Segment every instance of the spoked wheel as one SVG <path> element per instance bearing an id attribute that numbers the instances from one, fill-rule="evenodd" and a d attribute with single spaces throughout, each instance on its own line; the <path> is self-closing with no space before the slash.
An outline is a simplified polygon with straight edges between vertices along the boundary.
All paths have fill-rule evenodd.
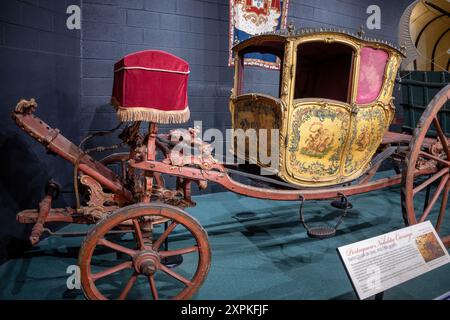
<path id="1" fill-rule="evenodd" d="M 450 85 L 446 85 L 434 98 L 427 107 L 419 121 L 409 147 L 410 152 L 405 161 L 406 168 L 403 172 L 401 193 L 403 216 L 406 224 L 411 225 L 430 220 L 441 237 L 446 246 L 450 247 L 450 227 L 449 223 L 445 224 L 444 220 L 447 209 L 450 187 L 450 141 L 445 134 L 441 124 L 447 115 L 438 112 L 443 108 L 450 97 Z M 417 177 L 417 169 L 425 169 L 430 168 L 430 175 L 421 177 Z M 434 140 L 429 138 L 434 136 Z"/>
<path id="2" fill-rule="evenodd" d="M 115 168 L 122 182 L 126 182 L 127 174 L 127 163 L 130 158 L 130 153 L 115 153 L 104 158 L 99 161 L 106 166 L 115 166 L 119 168 Z M 152 174 L 154 178 L 154 187 L 159 188 L 165 188 L 165 183 L 164 178 L 161 174 L 157 172 L 153 172 Z"/>
<path id="3" fill-rule="evenodd" d="M 129 160 L 130 156 L 131 155 L 127 152 L 123 152 L 125 153 L 118 153 L 112 154 L 100 160 L 100 164 L 101 163 L 106 166 L 118 166 L 117 170 L 122 181 L 125 181 L 127 172 L 127 161 Z"/>
<path id="4" fill-rule="evenodd" d="M 82 287 L 87 299 L 189 299 L 195 294 L 204 281 L 209 271 L 211 255 L 207 233 L 195 219 L 181 209 L 163 204 L 136 204 L 118 210 L 97 224 L 88 234 L 80 250 L 78 263 L 80 267 Z M 162 258 L 183 254 L 184 262 L 181 266 L 171 269 L 161 263 Z M 126 236 L 114 234 L 108 234 L 112 229 L 129 224 L 131 232 Z M 164 243 L 169 237 L 171 242 L 171 249 L 164 252 Z M 168 227 L 164 228 L 164 222 L 168 222 Z M 121 253 L 119 262 L 117 252 Z"/>

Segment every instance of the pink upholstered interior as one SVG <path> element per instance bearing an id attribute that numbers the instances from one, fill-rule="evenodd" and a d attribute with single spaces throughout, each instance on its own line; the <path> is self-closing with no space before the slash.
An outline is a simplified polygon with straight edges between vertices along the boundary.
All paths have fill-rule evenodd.
<path id="1" fill-rule="evenodd" d="M 386 51 L 367 47 L 361 48 L 361 64 L 358 85 L 358 93 L 356 101 L 359 104 L 367 104 L 375 101 L 378 97 L 383 84 L 385 70 L 388 59 L 388 55 Z"/>

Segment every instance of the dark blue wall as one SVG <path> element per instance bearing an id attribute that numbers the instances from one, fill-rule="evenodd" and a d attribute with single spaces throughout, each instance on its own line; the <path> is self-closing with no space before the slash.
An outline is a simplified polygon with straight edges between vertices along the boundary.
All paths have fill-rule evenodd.
<path id="1" fill-rule="evenodd" d="M 54 177 L 70 189 L 71 167 L 60 159 L 46 155 L 43 148 L 17 129 L 10 119 L 10 112 L 19 98 L 36 97 L 39 103 L 37 114 L 50 124 L 61 129 L 68 138 L 78 142 L 87 133 L 114 127 L 117 121 L 109 102 L 111 92 L 114 62 L 129 53 L 147 49 L 164 49 L 189 61 L 192 70 L 189 88 L 190 107 L 192 112 L 191 125 L 194 120 L 202 120 L 204 129 L 214 127 L 223 130 L 230 127 L 228 100 L 232 79 L 232 70 L 227 67 L 229 0 L 14 0 L 0 0 L 0 156 L 0 257 L 0 261 L 15 243 L 15 238 L 24 238 L 23 228 L 13 221 L 15 213 L 22 209 L 36 206 L 43 192 L 42 188 L 48 177 Z M 299 27 L 314 27 L 318 26 L 344 28 L 356 31 L 365 23 L 367 17 L 366 10 L 369 5 L 376 4 L 382 8 L 382 30 L 366 33 L 396 43 L 398 21 L 403 11 L 412 0 L 290 0 L 289 18 Z M 69 4 L 81 4 L 83 17 L 81 32 L 67 30 L 65 10 Z M 111 144 L 115 139 L 108 138 L 97 140 L 96 144 Z M 68 195 L 60 202 L 71 204 L 73 199 Z M 221 190 L 213 187 L 210 191 Z"/>
<path id="2" fill-rule="evenodd" d="M 62 129 L 69 138 L 75 138 L 80 135 L 78 123 L 80 100 L 80 31 L 69 31 L 66 27 L 66 2 L 62 0 L 36 0 L 32 1 L 2 0 L 0 4 L 0 186 L 0 262 L 22 245 L 21 239 L 26 239 L 28 235 L 24 227 L 15 222 L 15 214 L 23 209 L 36 207 L 43 194 L 43 187 L 51 176 L 64 183 L 69 182 L 71 167 L 62 160 L 47 155 L 43 147 L 17 129 L 9 114 L 19 99 L 35 97 L 39 104 L 37 113 L 48 122 Z M 63 197 L 58 204 L 65 205 L 66 201 Z M 80 1 L 69 0 L 70 5 Z"/>

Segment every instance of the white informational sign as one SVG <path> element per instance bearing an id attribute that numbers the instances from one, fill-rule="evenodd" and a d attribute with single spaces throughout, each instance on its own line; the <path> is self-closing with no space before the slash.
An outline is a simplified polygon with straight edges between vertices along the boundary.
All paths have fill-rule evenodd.
<path id="1" fill-rule="evenodd" d="M 338 251 L 359 299 L 365 299 L 398 285 L 450 262 L 450 257 L 447 251 L 431 223 L 427 221 L 419 224 L 338 248 Z"/>

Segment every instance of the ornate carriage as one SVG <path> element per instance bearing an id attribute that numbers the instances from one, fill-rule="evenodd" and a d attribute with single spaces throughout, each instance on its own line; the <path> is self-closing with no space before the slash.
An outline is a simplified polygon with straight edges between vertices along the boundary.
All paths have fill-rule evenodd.
<path id="1" fill-rule="evenodd" d="M 276 171 L 277 175 L 287 182 L 303 187 L 314 186 L 328 186 L 348 182 L 359 177 L 370 168 L 370 163 L 393 119 L 395 110 L 392 101 L 392 94 L 398 69 L 403 55 L 400 51 L 385 43 L 340 32 L 327 31 L 302 30 L 298 32 L 289 32 L 269 34 L 253 37 L 235 46 L 235 81 L 230 106 L 233 122 L 233 129 L 276 129 L 280 131 L 278 144 L 280 157 L 279 166 Z M 278 96 L 245 91 L 245 56 L 256 53 L 271 54 L 279 57 L 281 66 Z M 252 159 L 248 152 L 244 153 L 235 150 L 235 155 L 248 161 L 261 164 L 259 159 Z M 270 143 L 265 151 L 269 153 L 271 149 Z"/>
<path id="2" fill-rule="evenodd" d="M 188 63 L 163 51 L 145 51 L 127 56 L 115 66 L 115 77 L 112 103 L 118 112 L 119 119 L 128 123 L 119 135 L 128 152 L 112 154 L 97 161 L 91 154 L 96 151 L 116 150 L 118 146 L 84 149 L 85 140 L 77 146 L 34 115 L 37 105 L 35 101 L 20 100 L 12 114 L 17 125 L 52 152 L 74 164 L 75 208 L 52 208 L 52 202 L 59 195 L 57 183 L 50 182 L 39 208 L 20 212 L 17 217 L 21 223 L 34 224 L 30 242 L 37 245 L 50 222 L 93 224 L 80 249 L 78 262 L 81 270 L 81 284 L 86 297 L 92 299 L 127 298 L 142 278 L 152 299 L 167 298 L 190 299 L 203 283 L 209 271 L 211 255 L 207 234 L 197 220 L 183 210 L 196 204 L 190 196 L 193 183 L 203 190 L 208 182 L 214 182 L 233 192 L 255 198 L 301 202 L 299 216 L 309 235 L 321 238 L 333 236 L 350 206 L 347 197 L 401 184 L 402 208 L 406 225 L 421 222 L 435 214 L 437 218 L 436 230 L 443 225 L 450 186 L 450 143 L 441 128 L 439 112 L 450 97 L 450 84 L 440 91 L 426 109 L 413 136 L 387 131 L 394 116 L 392 97 L 395 76 L 402 56 L 400 51 L 384 43 L 341 32 L 318 30 L 289 31 L 285 33 L 259 35 L 235 46 L 236 71 L 234 87 L 230 102 L 234 129 L 280 129 L 280 161 L 275 173 L 285 181 L 243 173 L 214 159 L 208 144 L 203 142 L 195 129 L 158 134 L 157 123 L 181 123 L 189 118 L 187 95 Z M 244 57 L 249 52 L 270 53 L 280 57 L 281 79 L 277 89 L 279 97 L 244 91 Z M 304 201 L 338 199 L 343 210 L 335 226 L 310 228 L 304 220 Z M 376 177 L 377 171 L 386 159 L 392 160 L 398 173 L 389 177 Z M 192 266 L 190 274 L 180 273 L 171 258 L 196 256 L 182 263 Z M 96 259 L 100 247 L 100 255 L 106 250 L 117 253 L 116 264 L 104 264 Z M 239 182 L 232 178 L 236 173 L 268 185 L 264 187 Z M 437 189 L 424 206 L 416 201 L 433 184 Z M 180 287 L 161 285 L 161 274 L 176 280 Z M 163 176 L 176 177 L 176 186 L 172 188 L 165 184 Z M 110 284 L 108 277 L 123 272 L 130 272 Z M 181 230 L 181 241 L 170 241 L 176 229 Z M 236 151 L 238 157 L 259 162 L 258 158 L 250 159 L 248 154 Z M 148 131 L 142 133 L 141 124 L 149 121 Z M 184 153 L 185 148 L 199 151 L 189 155 Z M 132 235 L 124 245 L 121 235 Z M 442 239 L 449 246 L 450 240 L 448 235 Z M 85 186 L 86 192 L 82 194 L 79 183 Z M 431 127 L 435 135 L 428 135 Z"/>

